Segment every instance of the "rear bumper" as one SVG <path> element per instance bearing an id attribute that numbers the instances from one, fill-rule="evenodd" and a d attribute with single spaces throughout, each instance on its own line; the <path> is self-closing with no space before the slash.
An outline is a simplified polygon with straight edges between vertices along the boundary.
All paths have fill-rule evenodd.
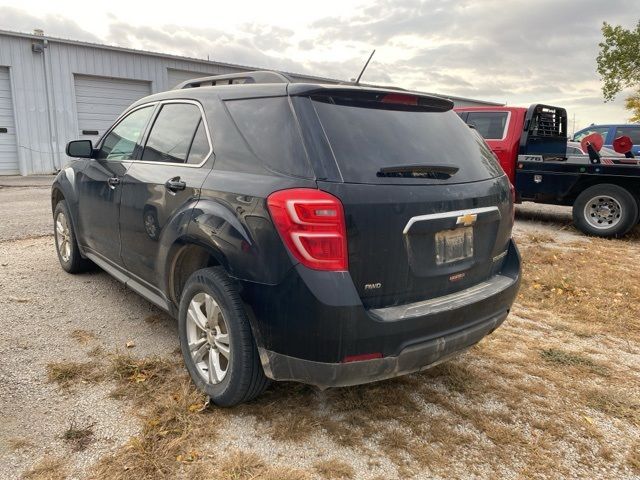
<path id="1" fill-rule="evenodd" d="M 270 378 L 283 381 L 295 381 L 313 385 L 322 389 L 355 385 L 382 380 L 430 368 L 462 352 L 475 344 L 498 327 L 508 315 L 506 311 L 458 332 L 405 348 L 397 356 L 347 363 L 331 363 L 317 362 L 291 357 L 260 348 L 259 351 L 262 364 L 266 375 Z"/>
<path id="2" fill-rule="evenodd" d="M 420 302 L 377 309 L 364 308 L 348 272 L 316 272 L 298 266 L 282 284 L 270 286 L 242 282 L 241 296 L 250 309 L 253 329 L 266 375 L 275 380 L 292 380 L 315 385 L 321 388 L 359 384 L 396 376 L 427 368 L 473 345 L 500 325 L 508 314 L 520 285 L 520 258 L 515 244 L 511 242 L 499 272 L 486 281 L 456 293 Z M 383 357 L 372 360 L 343 363 L 346 357 L 373 354 Z"/>

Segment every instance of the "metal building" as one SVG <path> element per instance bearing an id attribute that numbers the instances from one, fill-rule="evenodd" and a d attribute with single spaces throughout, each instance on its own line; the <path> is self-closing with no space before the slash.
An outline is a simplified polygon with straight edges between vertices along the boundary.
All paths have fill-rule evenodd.
<path id="1" fill-rule="evenodd" d="M 172 88 L 180 82 L 195 77 L 255 70 L 249 67 L 49 37 L 41 34 L 28 34 L 0 31 L 0 175 L 53 173 L 66 163 L 65 148 L 67 141 L 80 138 L 98 139 L 124 109 L 141 97 Z M 289 74 L 296 81 L 334 83 L 338 80 L 295 74 Z M 449 96 L 458 105 L 497 105 L 493 103 Z"/>

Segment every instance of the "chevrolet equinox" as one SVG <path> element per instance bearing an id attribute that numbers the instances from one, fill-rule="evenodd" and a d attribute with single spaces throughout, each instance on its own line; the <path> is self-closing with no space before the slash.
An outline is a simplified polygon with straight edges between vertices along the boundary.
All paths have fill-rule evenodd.
<path id="1" fill-rule="evenodd" d="M 505 321 L 520 282 L 520 257 L 511 236 L 514 210 L 512 187 L 485 142 L 452 111 L 452 101 L 407 90 L 363 86 L 295 83 L 277 72 L 251 72 L 188 80 L 175 89 L 143 98 L 129 107 L 95 145 L 88 139 L 68 143 L 67 154 L 73 159 L 58 173 L 52 188 L 55 242 L 61 267 L 69 273 L 80 272 L 95 264 L 178 320 L 180 345 L 191 380 L 218 405 L 231 406 L 257 397 L 271 380 L 304 382 L 322 388 L 357 385 L 426 369 L 474 345 Z"/>

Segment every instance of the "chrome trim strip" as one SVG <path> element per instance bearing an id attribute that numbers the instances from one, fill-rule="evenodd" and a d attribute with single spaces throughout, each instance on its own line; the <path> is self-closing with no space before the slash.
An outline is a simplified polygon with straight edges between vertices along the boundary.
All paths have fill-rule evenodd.
<path id="1" fill-rule="evenodd" d="M 407 234 L 413 224 L 423 221 L 428 221 L 460 216 L 468 214 L 482 214 L 500 210 L 496 205 L 491 207 L 484 207 L 471 209 L 436 213 L 412 217 L 408 222 L 403 230 L 403 234 Z"/>

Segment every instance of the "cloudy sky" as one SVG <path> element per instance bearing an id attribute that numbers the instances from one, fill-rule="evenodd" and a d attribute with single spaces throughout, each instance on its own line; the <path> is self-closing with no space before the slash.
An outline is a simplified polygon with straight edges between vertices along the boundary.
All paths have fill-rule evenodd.
<path id="1" fill-rule="evenodd" d="M 595 61 L 601 36 L 600 28 L 603 21 L 630 27 L 638 20 L 638 0 L 440 0 L 371 0 L 367 1 L 327 0 L 312 3 L 271 0 L 162 2 L 124 1 L 94 2 L 22 0 L 18 3 L 0 0 L 0 29 L 29 32 L 40 27 L 48 35 L 201 58 L 343 79 L 355 78 L 372 48 L 378 51 L 362 80 L 445 94 L 505 102 L 511 105 L 547 103 L 565 106 L 578 129 L 592 123 L 623 122 L 630 116 L 623 108 L 624 93 L 607 105 L 603 101 Z"/>

